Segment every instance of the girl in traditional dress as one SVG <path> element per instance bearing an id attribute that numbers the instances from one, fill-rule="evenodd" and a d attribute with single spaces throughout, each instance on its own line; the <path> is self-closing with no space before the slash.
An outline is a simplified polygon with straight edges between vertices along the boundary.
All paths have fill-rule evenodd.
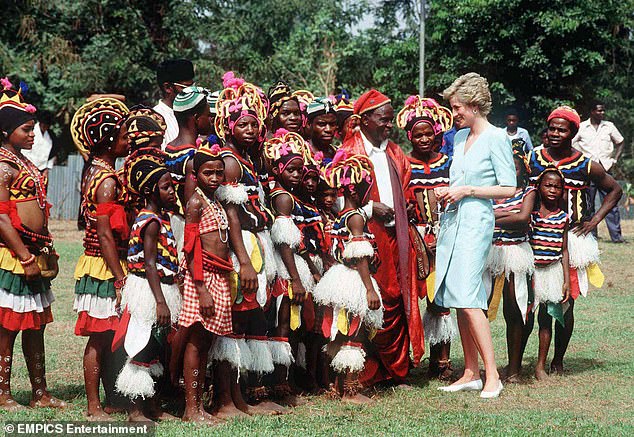
<path id="1" fill-rule="evenodd" d="M 555 342 L 562 341 L 559 337 L 566 325 L 565 313 L 571 309 L 570 298 L 570 267 L 567 242 L 569 221 L 568 214 L 561 209 L 564 192 L 564 175 L 556 168 L 546 168 L 537 179 L 537 189 L 539 193 L 539 203 L 532 215 L 532 222 L 530 242 L 535 258 L 534 287 L 535 301 L 535 307 L 539 306 L 538 322 L 539 326 L 539 350 L 535 373 L 536 379 L 541 380 L 547 377 L 545 366 L 552 335 L 552 318 L 557 321 Z"/>
<path id="2" fill-rule="evenodd" d="M 336 392 L 343 400 L 355 403 L 366 403 L 371 400 L 360 393 L 359 373 L 363 370 L 365 363 L 365 355 L 364 344 L 372 334 L 383 326 L 383 312 L 377 283 L 372 277 L 378 264 L 373 236 L 368 229 L 366 216 L 362 208 L 368 202 L 370 189 L 374 182 L 371 176 L 372 163 L 365 156 L 353 156 L 347 159 L 345 151 L 339 151 L 332 162 L 325 170 L 327 180 L 331 186 L 338 187 L 344 198 L 344 207 L 334 223 L 331 236 L 333 240 L 332 254 L 339 263 L 330 268 L 324 275 L 314 290 L 314 299 L 318 303 L 327 307 L 321 325 L 323 335 L 329 339 L 327 349 L 328 355 L 332 357 L 331 366 L 337 375 L 335 383 Z"/>
<path id="3" fill-rule="evenodd" d="M 533 327 L 534 321 L 531 305 L 533 301 L 530 284 L 534 268 L 533 253 L 528 242 L 529 238 L 530 217 L 535 203 L 536 193 L 534 187 L 528 185 L 529 167 L 524 151 L 524 144 L 521 139 L 513 141 L 513 150 L 517 179 L 517 188 L 515 194 L 507 199 L 495 200 L 493 206 L 496 226 L 494 230 L 493 243 L 487 261 L 486 268 L 488 272 L 486 279 L 493 279 L 487 287 L 489 293 L 489 304 L 488 317 L 491 322 L 495 319 L 500 300 L 503 296 L 503 312 L 506 324 L 506 333 L 508 357 L 509 361 L 506 369 L 505 382 L 518 382 L 525 347 Z"/>
<path id="4" fill-rule="evenodd" d="M 128 359 L 115 382 L 117 390 L 130 399 L 129 421 L 137 421 L 173 418 L 168 414 L 161 411 L 156 394 L 155 379 L 163 375 L 164 368 L 161 362 L 167 343 L 167 337 L 178 318 L 181 305 L 181 295 L 177 285 L 178 261 L 176 244 L 168 212 L 176 204 L 176 196 L 170 173 L 164 165 L 165 155 L 158 149 L 147 148 L 128 166 L 130 189 L 147 199 L 144 207 L 139 211 L 131 230 L 127 259 L 128 275 L 122 294 L 123 315 L 115 340 L 115 345 L 122 341 Z"/>
<path id="5" fill-rule="evenodd" d="M 276 183 L 270 194 L 271 207 L 275 216 L 275 221 L 271 230 L 271 236 L 276 248 L 278 276 L 272 294 L 273 317 L 271 322 L 273 335 L 270 343 L 273 360 L 276 365 L 273 393 L 274 398 L 289 405 L 297 405 L 300 401 L 294 396 L 288 382 L 288 369 L 295 360 L 288 339 L 291 332 L 297 330 L 301 324 L 301 307 L 314 285 L 314 277 L 306 261 L 299 253 L 302 242 L 302 233 L 296 224 L 304 220 L 300 203 L 296 197 L 300 185 L 304 167 L 304 157 L 307 152 L 306 145 L 302 137 L 295 133 L 281 129 L 276 132 L 275 136 L 266 142 L 264 151 L 265 155 L 272 163 L 272 171 L 275 176 Z"/>
<path id="6" fill-rule="evenodd" d="M 411 298 L 411 311 L 418 313 L 418 298 L 426 298 L 427 303 L 426 310 L 422 319 L 424 329 L 414 329 L 410 324 L 410 337 L 413 349 L 414 365 L 418 365 L 424 352 L 423 338 L 417 338 L 417 333 L 424 331 L 424 338 L 430 345 L 428 377 L 449 380 L 453 373 L 450 358 L 450 350 L 451 342 L 457 333 L 457 328 L 448 308 L 441 307 L 434 303 L 434 260 L 436 241 L 436 225 L 439 219 L 437 211 L 438 202 L 434 193 L 435 188 L 448 186 L 451 158 L 439 152 L 443 133 L 452 126 L 453 120 L 450 110 L 439 105 L 435 100 L 414 96 L 410 96 L 396 118 L 397 125 L 405 130 L 412 146 L 412 151 L 407 157 L 410 162 L 412 171 L 406 194 L 408 199 L 410 221 L 415 226 L 410 226 L 410 233 L 412 241 L 416 242 L 415 255 L 410 257 Z M 420 316 L 410 318 L 417 325 Z"/>
<path id="7" fill-rule="evenodd" d="M 107 399 L 111 391 L 107 364 L 110 360 L 112 337 L 118 326 L 119 319 L 117 311 L 127 273 L 125 260 L 129 230 L 125 207 L 127 200 L 127 193 L 120 181 L 114 167 L 116 158 L 127 155 L 128 145 L 121 127 L 129 110 L 119 99 L 101 98 L 88 103 L 79 108 L 71 122 L 71 133 L 76 146 L 82 154 L 89 156 L 83 174 L 81 188 L 81 212 L 85 220 L 84 252 L 79 258 L 74 275 L 76 279 L 74 309 L 78 314 L 74 335 L 88 336 L 83 360 L 85 387 L 88 403 L 87 413 L 89 418 L 107 420 L 108 416 L 102 409 L 99 397 L 99 382 L 103 379 Z"/>
<path id="8" fill-rule="evenodd" d="M 307 106 L 310 101 L 315 100 L 313 94 L 305 90 L 298 90 L 293 92 L 288 84 L 282 81 L 278 81 L 274 86 L 269 89 L 268 95 L 268 99 L 270 103 L 269 120 L 269 126 L 274 134 L 280 128 L 285 130 L 303 135 L 308 123 L 307 116 Z"/>
<path id="9" fill-rule="evenodd" d="M 0 83 L 0 174 L 0 277 L 0 410 L 15 411 L 26 409 L 12 398 L 10 385 L 14 343 L 18 333 L 22 332 L 22 347 L 32 388 L 30 407 L 66 407 L 64 402 L 50 395 L 47 388 L 45 373 L 44 335 L 45 325 L 53 321 L 50 304 L 55 300 L 50 287 L 51 280 L 56 277 L 59 270 L 52 239 L 48 231 L 48 208 L 45 188 L 46 182 L 35 165 L 22 155 L 22 150 L 32 148 L 34 139 L 35 107 L 24 102 L 22 85 L 17 92 L 6 77 Z"/>

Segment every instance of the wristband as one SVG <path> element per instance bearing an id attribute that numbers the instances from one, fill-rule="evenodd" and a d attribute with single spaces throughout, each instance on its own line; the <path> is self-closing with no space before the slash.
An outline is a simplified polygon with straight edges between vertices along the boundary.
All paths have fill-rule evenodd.
<path id="1" fill-rule="evenodd" d="M 116 290 L 118 290 L 122 289 L 125 285 L 127 277 L 124 276 L 122 279 L 116 280 L 114 282 L 114 286 Z"/>
<path id="2" fill-rule="evenodd" d="M 31 265 L 36 262 L 36 257 L 34 254 L 30 254 L 32 255 L 27 259 L 23 261 L 21 260 L 20 259 L 20 264 L 24 267 L 26 267 Z"/>

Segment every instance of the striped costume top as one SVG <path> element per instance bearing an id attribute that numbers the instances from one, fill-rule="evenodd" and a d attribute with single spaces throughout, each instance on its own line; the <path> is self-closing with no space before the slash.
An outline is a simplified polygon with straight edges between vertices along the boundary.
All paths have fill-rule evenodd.
<path id="1" fill-rule="evenodd" d="M 45 177 L 41 174 L 38 168 L 26 157 L 19 158 L 22 162 L 16 161 L 15 155 L 10 152 L 3 147 L 0 147 L 0 162 L 5 162 L 18 170 L 18 174 L 9 188 L 10 200 L 17 202 L 23 202 L 36 199 L 40 201 L 45 201 L 46 197 L 45 189 L 46 185 Z"/>
<path id="2" fill-rule="evenodd" d="M 529 186 L 529 187 L 517 189 L 513 197 L 504 199 L 494 200 L 493 206 L 493 210 L 503 212 L 519 213 L 525 198 L 529 193 L 535 191 L 534 187 Z M 504 229 L 496 226 L 494 230 L 493 240 L 493 244 L 498 245 L 513 245 L 528 241 L 529 240 L 528 231 L 524 231 L 516 229 Z"/>
<path id="3" fill-rule="evenodd" d="M 264 192 L 260 179 L 263 178 L 268 178 L 265 173 L 259 174 L 253 163 L 248 156 L 241 156 L 237 154 L 230 148 L 224 147 L 221 152 L 222 159 L 233 158 L 239 164 L 241 171 L 240 179 L 238 181 L 244 188 L 248 197 L 248 203 L 251 207 L 252 211 L 248 210 L 246 205 L 240 205 L 240 220 L 243 230 L 247 230 L 256 233 L 268 228 L 273 223 L 273 217 L 270 211 L 266 208 Z"/>
<path id="4" fill-rule="evenodd" d="M 160 227 L 157 243 L 157 252 L 156 265 L 159 277 L 162 283 L 173 284 L 179 269 L 176 242 L 171 227 L 171 222 L 168 212 L 160 216 L 153 212 L 143 208 L 139 213 L 131 229 L 127 260 L 129 272 L 138 276 L 145 277 L 145 260 L 143 236 L 145 227 L 153 221 L 156 221 Z"/>
<path id="5" fill-rule="evenodd" d="M 564 198 L 567 204 L 567 211 L 570 218 L 571 227 L 583 222 L 590 219 L 590 215 L 587 200 L 587 190 L 590 185 L 590 171 L 592 162 L 588 157 L 578 151 L 574 150 L 571 157 L 556 161 L 550 156 L 545 147 L 532 152 L 530 158 L 530 164 L 531 173 L 530 178 L 532 183 L 536 184 L 538 178 L 545 168 L 554 166 L 558 168 L 564 176 Z"/>
<path id="6" fill-rule="evenodd" d="M 367 223 L 367 217 L 361 208 L 358 209 L 345 209 L 341 211 L 334 223 L 331 231 L 332 245 L 332 255 L 337 261 L 349 267 L 355 263 L 354 259 L 344 258 L 344 253 L 347 243 L 353 238 L 348 225 L 348 220 L 355 215 L 360 215 L 364 221 L 363 237 L 354 237 L 356 241 L 361 239 L 370 242 L 374 249 L 374 256 L 369 263 L 370 272 L 375 274 L 380 263 L 375 240 L 374 235 L 369 231 Z"/>
<path id="7" fill-rule="evenodd" d="M 449 171 L 452 160 L 449 156 L 440 153 L 437 158 L 429 162 L 425 162 L 409 156 L 407 157 L 411 164 L 411 178 L 406 191 L 406 197 L 409 203 L 414 205 L 417 224 L 433 223 L 435 216 L 435 199 L 432 192 L 433 188 L 449 186 Z M 416 196 L 419 191 L 422 195 L 423 204 L 425 210 L 421 212 Z"/>
<path id="8" fill-rule="evenodd" d="M 568 221 L 568 216 L 564 210 L 559 210 L 543 217 L 539 211 L 533 211 L 531 219 L 531 229 L 530 242 L 534 255 L 536 266 L 542 267 L 549 265 L 562 259 L 562 255 L 565 229 Z"/>
<path id="9" fill-rule="evenodd" d="M 302 243 L 300 244 L 299 253 L 302 254 L 306 252 L 311 255 L 319 255 L 325 253 L 328 249 L 325 232 L 325 226 L 321 214 L 315 205 L 296 198 L 294 200 L 298 206 L 301 212 L 302 220 L 296 223 L 302 234 Z"/>
<path id="10" fill-rule="evenodd" d="M 127 203 L 127 194 L 117 174 L 106 168 L 99 168 L 91 179 L 87 182 L 88 186 L 83 189 L 83 194 L 81 199 L 80 212 L 84 217 L 86 225 L 83 245 L 85 255 L 100 257 L 102 256 L 101 248 L 97 233 L 97 191 L 101 184 L 107 180 L 113 178 L 117 183 L 118 198 L 113 202 L 122 207 Z M 127 242 L 124 237 L 115 229 L 113 229 L 113 235 L 120 258 L 123 259 L 127 250 Z"/>
<path id="11" fill-rule="evenodd" d="M 180 206 L 180 214 L 184 213 L 184 209 L 187 202 L 184 198 L 185 194 L 186 168 L 188 163 L 193 157 L 196 151 L 196 147 L 192 144 L 188 144 L 176 146 L 169 144 L 166 147 L 165 151 L 167 155 L 165 162 L 166 167 L 170 171 L 175 187 L 177 196 Z"/>

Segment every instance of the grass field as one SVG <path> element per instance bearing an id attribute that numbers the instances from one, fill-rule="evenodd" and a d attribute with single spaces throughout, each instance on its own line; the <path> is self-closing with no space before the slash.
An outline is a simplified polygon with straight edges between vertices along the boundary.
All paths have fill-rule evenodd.
<path id="1" fill-rule="evenodd" d="M 413 390 L 388 390 L 376 394 L 376 401 L 368 407 L 351 406 L 321 398 L 311 398 L 307 405 L 295 409 L 292 414 L 275 417 L 257 417 L 233 421 L 214 428 L 207 428 L 176 422 L 158 424 L 157 435 L 349 435 L 524 435 L 528 434 L 565 435 L 634 435 L 634 349 L 631 345 L 634 332 L 634 263 L 634 221 L 624 222 L 624 234 L 633 244 L 617 245 L 606 242 L 607 231 L 603 225 L 600 230 L 603 265 L 606 281 L 602 290 L 592 290 L 587 298 L 580 298 L 576 307 L 576 327 L 566 359 L 566 375 L 538 383 L 532 376 L 537 353 L 537 334 L 533 333 L 524 358 L 523 383 L 506 386 L 500 399 L 483 401 L 474 393 L 442 394 L 435 389 L 441 384 L 425 378 L 426 364 L 412 372 Z M 44 409 L 12 414 L 0 412 L 1 420 L 82 420 L 86 402 L 83 389 L 82 354 L 86 339 L 73 336 L 75 316 L 72 310 L 74 264 L 81 252 L 81 235 L 69 222 L 54 222 L 52 228 L 61 260 L 61 272 L 53 286 L 57 300 L 54 305 L 55 322 L 46 329 L 47 377 L 52 394 L 70 402 L 71 408 L 62 412 Z M 30 393 L 27 373 L 19 345 L 15 347 L 13 391 L 18 402 L 28 404 Z M 500 367 L 507 362 L 502 312 L 492 326 L 497 360 Z M 455 368 L 460 369 L 462 365 L 460 345 L 457 341 L 452 351 Z M 125 420 L 125 415 L 116 415 L 117 420 Z"/>

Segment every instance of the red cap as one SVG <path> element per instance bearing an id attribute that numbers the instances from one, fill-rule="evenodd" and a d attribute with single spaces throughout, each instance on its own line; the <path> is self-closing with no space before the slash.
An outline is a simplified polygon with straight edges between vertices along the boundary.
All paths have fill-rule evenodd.
<path id="1" fill-rule="evenodd" d="M 560 106 L 551 112 L 551 113 L 548 117 L 547 122 L 549 122 L 555 118 L 561 118 L 566 120 L 575 125 L 576 129 L 578 129 L 580 124 L 580 117 L 578 113 L 572 108 L 568 106 Z"/>
<path id="2" fill-rule="evenodd" d="M 380 92 L 374 89 L 371 89 L 362 95 L 355 101 L 353 112 L 357 115 L 361 115 L 366 112 L 371 111 L 391 102 L 389 98 Z"/>

